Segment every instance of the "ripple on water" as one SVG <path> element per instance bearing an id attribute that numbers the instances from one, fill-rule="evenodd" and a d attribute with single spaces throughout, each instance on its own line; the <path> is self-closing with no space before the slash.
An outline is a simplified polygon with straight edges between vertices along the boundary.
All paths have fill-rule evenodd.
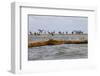
<path id="1" fill-rule="evenodd" d="M 61 44 L 63 45 L 58 45 L 48 46 L 44 46 L 38 47 L 28 48 L 28 60 L 45 60 L 60 59 L 66 59 L 81 58 L 87 58 L 88 56 L 88 51 L 87 44 Z"/>

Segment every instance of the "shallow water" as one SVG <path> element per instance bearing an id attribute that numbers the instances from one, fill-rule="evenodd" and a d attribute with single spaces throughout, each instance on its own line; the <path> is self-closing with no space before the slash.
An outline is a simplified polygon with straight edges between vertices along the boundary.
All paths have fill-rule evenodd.
<path id="1" fill-rule="evenodd" d="M 61 45 L 46 46 L 37 47 L 29 48 L 28 51 L 28 60 L 51 60 L 54 59 L 52 60 L 57 59 L 70 59 L 83 58 L 87 58 L 88 57 L 87 44 L 63 44 Z"/>
<path id="2" fill-rule="evenodd" d="M 56 39 L 60 40 L 58 39 L 69 40 L 80 40 L 82 38 L 86 39 L 84 40 L 88 39 L 88 35 L 53 35 L 55 36 L 47 35 L 43 35 L 39 36 L 29 35 L 30 42 L 31 41 L 43 41 L 51 39 L 55 39 L 58 40 Z"/>

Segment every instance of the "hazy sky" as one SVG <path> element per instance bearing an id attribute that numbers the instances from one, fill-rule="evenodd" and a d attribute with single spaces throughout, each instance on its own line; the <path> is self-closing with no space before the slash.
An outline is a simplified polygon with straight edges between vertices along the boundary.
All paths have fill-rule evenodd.
<path id="1" fill-rule="evenodd" d="M 73 31 L 74 30 L 81 30 L 85 33 L 89 32 L 88 31 L 88 18 L 86 17 L 80 17 L 76 16 L 78 17 L 64 16 L 66 17 L 60 16 L 40 16 L 36 15 L 38 16 L 34 15 L 29 15 L 29 31 L 33 32 L 37 32 L 39 30 L 37 29 L 42 29 L 48 31 L 54 31 L 55 29 L 56 32 L 60 31 L 64 32 L 68 31 L 69 33 Z"/>

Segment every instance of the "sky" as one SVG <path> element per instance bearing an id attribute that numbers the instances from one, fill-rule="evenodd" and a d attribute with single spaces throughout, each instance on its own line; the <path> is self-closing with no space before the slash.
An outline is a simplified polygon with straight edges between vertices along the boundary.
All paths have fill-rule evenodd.
<path id="1" fill-rule="evenodd" d="M 50 16 L 36 15 L 29 15 L 28 17 L 29 21 L 28 19 L 29 23 L 28 21 L 29 33 L 30 31 L 33 32 L 38 32 L 38 29 L 42 29 L 48 31 L 52 32 L 50 31 L 60 32 L 58 31 L 66 32 L 66 30 L 69 34 L 70 33 L 74 30 L 80 30 L 84 32 L 84 33 L 88 33 L 88 17 L 83 17 L 79 16 L 81 17 L 77 16 Z"/>

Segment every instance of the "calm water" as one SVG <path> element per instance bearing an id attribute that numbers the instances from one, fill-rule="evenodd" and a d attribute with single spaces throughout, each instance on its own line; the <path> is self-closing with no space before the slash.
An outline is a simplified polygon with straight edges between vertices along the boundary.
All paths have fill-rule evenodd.
<path id="1" fill-rule="evenodd" d="M 29 36 L 29 41 L 43 41 L 51 39 L 56 39 L 60 40 L 58 39 L 71 40 L 80 40 L 81 38 L 88 39 L 88 35 L 53 35 L 55 36 L 47 35 L 43 35 L 39 36 L 29 35 L 28 38 Z"/>
<path id="2" fill-rule="evenodd" d="M 62 59 L 72 59 L 87 58 L 88 56 L 88 44 L 63 44 L 59 45 L 55 45 L 45 46 L 36 47 L 28 48 L 28 60 L 47 60 Z M 80 39 L 81 37 L 85 37 L 87 40 L 87 35 L 84 35 L 80 36 L 73 36 L 75 37 L 71 36 L 53 36 L 53 39 L 65 39 L 69 40 L 72 39 L 70 40 L 75 39 Z M 36 37 L 37 36 L 31 36 L 33 42 L 34 41 L 39 41 L 48 40 L 48 38 L 43 36 L 44 37 L 38 37 L 40 36 Z M 51 39 L 51 36 L 50 37 Z"/>

